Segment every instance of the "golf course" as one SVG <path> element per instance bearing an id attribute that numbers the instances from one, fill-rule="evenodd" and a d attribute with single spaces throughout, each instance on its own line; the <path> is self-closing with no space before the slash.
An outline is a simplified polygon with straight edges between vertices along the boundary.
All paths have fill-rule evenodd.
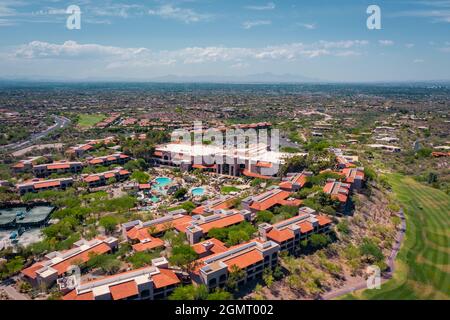
<path id="1" fill-rule="evenodd" d="M 96 124 L 102 121 L 106 118 L 106 115 L 100 114 L 81 114 L 79 115 L 78 126 L 84 128 L 88 128 L 92 127 Z"/>
<path id="2" fill-rule="evenodd" d="M 396 198 L 404 209 L 407 222 L 406 235 L 395 264 L 396 268 L 392 279 L 384 283 L 379 290 L 362 290 L 341 298 L 345 299 L 406 299 L 410 300 L 417 299 L 450 299 L 450 196 L 439 190 L 424 185 L 411 178 L 396 174 L 387 176 Z"/>

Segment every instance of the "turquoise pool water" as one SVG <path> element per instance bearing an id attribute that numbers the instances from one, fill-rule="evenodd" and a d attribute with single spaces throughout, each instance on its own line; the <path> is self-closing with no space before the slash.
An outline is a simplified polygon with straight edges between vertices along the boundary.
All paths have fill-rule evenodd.
<path id="1" fill-rule="evenodd" d="M 160 199 L 158 197 L 154 196 L 153 197 L 152 196 L 150 200 L 154 203 L 156 203 L 160 201 Z"/>
<path id="2" fill-rule="evenodd" d="M 198 187 L 200 188 L 195 188 L 191 190 L 192 195 L 195 196 L 200 196 L 204 195 L 205 191 L 204 188 Z"/>
<path id="3" fill-rule="evenodd" d="M 154 190 L 158 193 L 161 194 L 165 194 L 165 192 L 164 187 L 168 185 L 172 182 L 172 179 L 171 179 L 167 177 L 159 177 L 155 179 L 156 184 L 153 185 L 152 188 Z M 158 202 L 159 200 L 158 198 L 158 201 L 154 201 L 154 202 Z"/>
<path id="4" fill-rule="evenodd" d="M 157 186 L 161 188 L 171 183 L 172 181 L 173 180 L 167 177 L 158 177 L 160 178 L 156 178 L 155 180 L 157 184 Z"/>

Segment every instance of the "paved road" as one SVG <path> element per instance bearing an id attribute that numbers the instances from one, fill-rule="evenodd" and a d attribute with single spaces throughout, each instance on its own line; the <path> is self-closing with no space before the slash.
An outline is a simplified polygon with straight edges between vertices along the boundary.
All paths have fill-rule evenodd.
<path id="1" fill-rule="evenodd" d="M 55 124 L 43 131 L 32 135 L 31 134 L 30 138 L 24 141 L 15 143 L 0 147 L 0 151 L 13 151 L 30 146 L 35 142 L 47 136 L 54 131 L 60 129 L 67 127 L 71 122 L 71 120 L 65 117 L 53 115 L 55 122 Z"/>
<path id="2" fill-rule="evenodd" d="M 17 291 L 15 288 L 10 285 L 8 285 L 0 284 L 0 290 L 2 290 L 8 295 L 10 299 L 15 300 L 30 300 L 29 297 L 26 296 Z"/>
<path id="3" fill-rule="evenodd" d="M 388 258 L 387 264 L 389 267 L 389 271 L 383 277 L 381 281 L 383 283 L 391 279 L 395 271 L 395 260 L 399 251 L 405 235 L 406 229 L 406 219 L 402 208 L 399 213 L 401 220 L 401 226 L 398 232 L 396 237 L 395 242 L 390 255 Z M 326 300 L 330 300 L 338 297 L 344 295 L 351 293 L 355 291 L 367 288 L 366 279 L 360 282 L 351 286 L 344 287 L 327 293 L 322 296 L 322 299 Z"/>

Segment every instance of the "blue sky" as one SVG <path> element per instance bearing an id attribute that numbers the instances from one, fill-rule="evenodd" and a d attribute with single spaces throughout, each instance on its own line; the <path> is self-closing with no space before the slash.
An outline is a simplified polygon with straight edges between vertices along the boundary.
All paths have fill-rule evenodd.
<path id="1" fill-rule="evenodd" d="M 238 76 L 268 72 L 279 74 L 288 73 L 326 81 L 387 81 L 450 80 L 450 0 L 326 0 L 282 0 L 277 1 L 243 0 L 145 0 L 116 1 L 106 0 L 81 0 L 77 1 L 41 0 L 33 1 L 17 0 L 0 0 L 0 78 L 18 78 L 143 80 L 165 75 L 194 76 L 210 75 L 221 76 Z M 375 4 L 381 8 L 382 30 L 370 30 L 366 28 L 367 6 Z M 67 30 L 65 9 L 70 5 L 78 5 L 81 9 L 81 30 Z"/>

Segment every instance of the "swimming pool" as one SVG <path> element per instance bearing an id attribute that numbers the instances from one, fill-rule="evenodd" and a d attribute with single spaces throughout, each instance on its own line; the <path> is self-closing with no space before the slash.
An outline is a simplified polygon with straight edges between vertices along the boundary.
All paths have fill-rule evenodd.
<path id="1" fill-rule="evenodd" d="M 155 181 L 158 187 L 162 188 L 163 187 L 171 183 L 172 181 L 173 180 L 167 177 L 158 177 L 160 178 L 156 178 Z"/>
<path id="2" fill-rule="evenodd" d="M 154 203 L 156 203 L 160 201 L 160 199 L 158 197 L 154 196 L 153 196 L 149 199 Z"/>
<path id="3" fill-rule="evenodd" d="M 204 195 L 205 191 L 204 188 L 198 187 L 200 188 L 195 188 L 191 190 L 192 195 L 195 196 L 200 196 Z"/>

